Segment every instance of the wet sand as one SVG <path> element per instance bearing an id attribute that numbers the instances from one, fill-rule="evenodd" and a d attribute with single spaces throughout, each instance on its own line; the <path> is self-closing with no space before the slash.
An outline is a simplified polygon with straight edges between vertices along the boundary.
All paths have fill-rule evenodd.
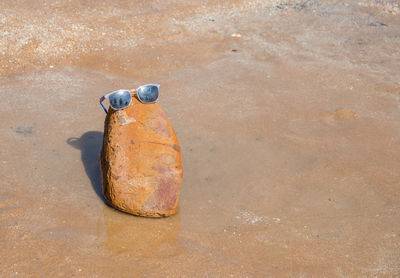
<path id="1" fill-rule="evenodd" d="M 397 1 L 223 1 L 172 1 L 168 4 L 163 1 L 26 1 L 0 1 L 0 92 L 3 102 L 1 106 L 0 215 L 0 277 L 400 277 L 400 7 Z M 161 82 L 160 106 L 165 110 L 177 133 L 183 151 L 184 171 L 179 214 L 163 219 L 146 219 L 118 212 L 103 203 L 98 163 L 105 115 L 98 103 L 98 97 L 120 88 L 132 88 L 152 82 Z"/>

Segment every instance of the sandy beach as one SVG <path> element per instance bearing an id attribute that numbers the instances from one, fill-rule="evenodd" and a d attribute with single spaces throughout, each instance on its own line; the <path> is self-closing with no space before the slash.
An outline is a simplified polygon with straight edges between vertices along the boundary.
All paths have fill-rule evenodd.
<path id="1" fill-rule="evenodd" d="M 0 94 L 2 100 L 0 130 L 0 277 L 400 277 L 400 5 L 398 1 L 284 1 L 280 0 L 220 1 L 135 1 L 1 0 L 0 5 Z M 161 83 L 159 105 L 168 115 L 181 144 L 184 174 L 178 214 L 168 218 L 150 219 L 122 213 L 106 205 L 102 196 L 99 163 L 105 115 L 97 100 L 104 94 L 122 88 L 135 88 L 146 83 Z"/>

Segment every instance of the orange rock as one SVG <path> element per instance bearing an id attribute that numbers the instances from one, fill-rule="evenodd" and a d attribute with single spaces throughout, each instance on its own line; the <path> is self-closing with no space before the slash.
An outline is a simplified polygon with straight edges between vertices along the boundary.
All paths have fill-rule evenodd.
<path id="1" fill-rule="evenodd" d="M 103 145 L 101 155 L 101 164 L 103 184 L 103 193 L 105 198 L 110 205 L 122 211 L 136 215 L 152 217 L 163 217 L 171 215 L 177 212 L 178 206 L 180 187 L 182 179 L 182 161 L 179 143 L 172 126 L 165 113 L 157 103 L 151 104 L 143 104 L 133 97 L 131 105 L 125 109 L 117 111 L 110 109 L 106 117 L 105 122 Z"/>

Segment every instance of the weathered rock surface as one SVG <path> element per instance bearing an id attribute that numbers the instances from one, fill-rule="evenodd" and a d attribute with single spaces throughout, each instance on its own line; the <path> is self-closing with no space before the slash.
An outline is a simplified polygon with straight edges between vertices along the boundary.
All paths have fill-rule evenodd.
<path id="1" fill-rule="evenodd" d="M 103 145 L 101 153 L 101 164 L 103 184 L 103 194 L 108 203 L 115 208 L 135 215 L 153 217 L 163 217 L 171 215 L 177 212 L 178 207 L 180 187 L 182 179 L 182 161 L 179 143 L 172 126 L 165 113 L 157 103 L 151 104 L 143 104 L 133 97 L 130 107 L 117 111 L 110 109 L 105 121 Z"/>

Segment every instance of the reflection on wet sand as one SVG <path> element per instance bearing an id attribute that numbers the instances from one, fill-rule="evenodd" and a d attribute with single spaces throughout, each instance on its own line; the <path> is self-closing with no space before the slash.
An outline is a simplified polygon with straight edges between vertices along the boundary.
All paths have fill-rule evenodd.
<path id="1" fill-rule="evenodd" d="M 103 211 L 104 215 L 105 237 L 105 247 L 113 253 L 118 254 L 127 252 L 135 254 L 136 257 L 169 257 L 179 255 L 183 248 L 177 238 L 180 230 L 181 221 L 179 213 L 170 217 L 159 219 L 154 219 L 134 216 L 120 212 L 105 205 Z"/>

